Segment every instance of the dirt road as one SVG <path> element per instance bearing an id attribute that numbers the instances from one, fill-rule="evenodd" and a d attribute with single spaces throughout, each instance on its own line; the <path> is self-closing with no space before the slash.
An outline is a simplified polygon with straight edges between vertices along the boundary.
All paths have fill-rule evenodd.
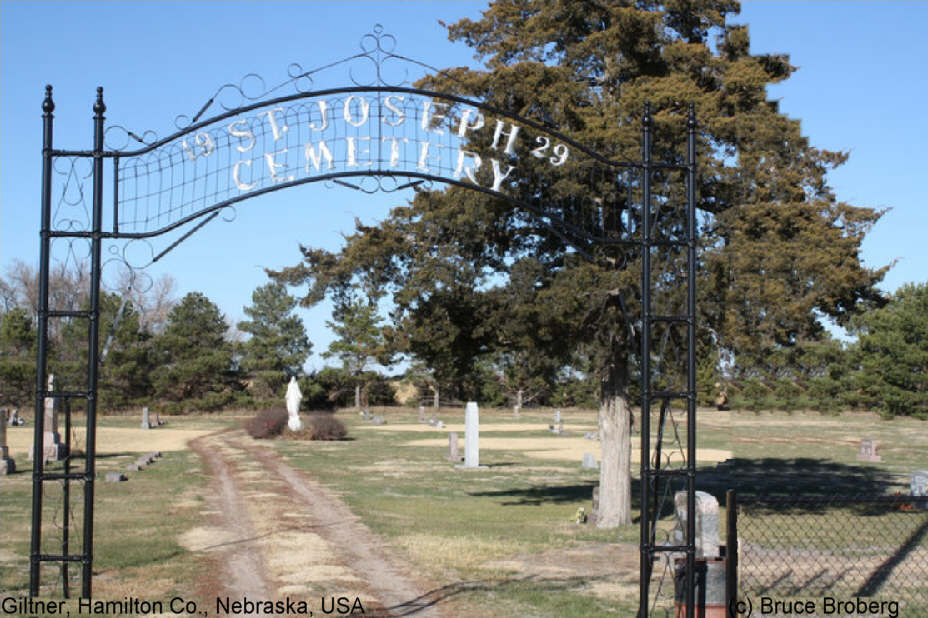
<path id="1" fill-rule="evenodd" d="M 363 606 L 364 616 L 410 616 L 436 618 L 442 617 L 427 584 L 412 577 L 395 554 L 340 501 L 332 492 L 285 463 L 273 450 L 258 443 L 240 430 L 213 433 L 193 440 L 189 446 L 201 456 L 211 477 L 209 503 L 211 526 L 186 532 L 181 542 L 191 550 L 205 554 L 214 566 L 200 586 L 205 596 L 226 601 L 305 601 L 316 616 L 325 609 Z"/>

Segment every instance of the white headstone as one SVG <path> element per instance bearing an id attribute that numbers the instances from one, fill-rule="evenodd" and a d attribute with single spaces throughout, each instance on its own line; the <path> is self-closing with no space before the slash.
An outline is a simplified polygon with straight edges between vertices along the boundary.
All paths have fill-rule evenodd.
<path id="1" fill-rule="evenodd" d="M 916 470 L 910 473 L 910 487 L 912 496 L 928 497 L 928 470 Z M 923 510 L 928 510 L 928 501 L 924 501 L 916 504 L 916 508 Z"/>
<path id="2" fill-rule="evenodd" d="M 561 415 L 560 410 L 556 410 L 554 414 L 554 424 L 556 425 L 560 423 L 561 421 Z"/>
<path id="3" fill-rule="evenodd" d="M 149 409 L 147 406 L 142 408 L 142 414 L 141 429 L 151 429 L 152 425 L 150 421 Z"/>
<path id="4" fill-rule="evenodd" d="M 582 467 L 585 469 L 598 469 L 599 466 L 593 453 L 584 453 L 582 461 Z"/>
<path id="5" fill-rule="evenodd" d="M 303 428 L 303 424 L 299 417 L 299 410 L 300 402 L 303 397 L 295 377 L 291 376 L 287 391 L 285 398 L 288 415 L 288 428 L 293 431 L 298 431 Z"/>
<path id="6" fill-rule="evenodd" d="M 465 468 L 474 468 L 479 467 L 479 411 L 477 403 L 471 401 L 466 404 L 465 415 Z"/>
<path id="7" fill-rule="evenodd" d="M 696 558 L 712 558 L 719 556 L 720 534 L 719 506 L 717 499 L 709 493 L 702 491 L 695 491 L 696 514 L 695 538 Z M 675 544 L 681 545 L 685 544 L 686 536 L 687 506 L 687 492 L 678 490 L 675 494 L 675 506 L 677 521 L 674 531 L 674 538 Z"/>
<path id="8" fill-rule="evenodd" d="M 66 453 L 58 431 L 58 412 L 60 405 L 59 397 L 44 397 L 44 410 L 43 461 L 57 461 L 65 457 Z M 49 373 L 46 391 L 54 392 L 54 375 Z M 34 445 L 30 450 L 29 460 L 34 460 Z"/>

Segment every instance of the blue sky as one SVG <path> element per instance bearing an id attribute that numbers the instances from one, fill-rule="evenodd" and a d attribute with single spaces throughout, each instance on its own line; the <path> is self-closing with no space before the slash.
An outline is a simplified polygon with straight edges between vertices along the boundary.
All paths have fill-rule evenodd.
<path id="1" fill-rule="evenodd" d="M 378 23 L 397 38 L 396 52 L 439 67 L 477 65 L 468 47 L 450 43 L 439 22 L 478 17 L 486 3 L 473 1 L 211 2 L 59 2 L 3 0 L 0 6 L 0 270 L 16 259 L 37 263 L 41 149 L 41 103 L 46 83 L 55 86 L 55 147 L 89 149 L 92 144 L 91 110 L 97 86 L 104 86 L 108 124 L 120 124 L 137 133 L 150 129 L 163 136 L 172 132 L 176 114 L 194 115 L 220 85 L 257 72 L 270 84 L 285 80 L 291 61 L 309 69 L 357 53 L 360 39 Z M 749 24 L 753 53 L 788 53 L 799 70 L 785 83 L 771 87 L 768 96 L 781 101 L 781 110 L 802 121 L 802 132 L 819 148 L 851 151 L 849 163 L 828 175 L 839 199 L 857 205 L 891 209 L 865 240 L 861 256 L 869 267 L 898 260 L 881 287 L 891 292 L 905 282 L 926 280 L 924 178 L 926 166 L 928 73 L 923 64 L 928 48 L 921 29 L 928 19 L 928 2 L 784 2 L 748 1 L 734 22 Z M 299 243 L 337 250 L 343 232 L 350 232 L 355 216 L 369 223 L 382 217 L 405 198 L 397 194 L 362 195 L 346 189 L 311 184 L 242 203 L 233 222 L 213 221 L 151 268 L 153 276 L 170 271 L 178 282 L 178 295 L 200 289 L 221 307 L 231 323 L 240 320 L 254 288 L 267 282 L 263 270 L 297 263 Z M 301 311 L 316 353 L 307 366 L 318 369 L 325 362 L 318 356 L 332 339 L 325 328 L 329 307 Z"/>

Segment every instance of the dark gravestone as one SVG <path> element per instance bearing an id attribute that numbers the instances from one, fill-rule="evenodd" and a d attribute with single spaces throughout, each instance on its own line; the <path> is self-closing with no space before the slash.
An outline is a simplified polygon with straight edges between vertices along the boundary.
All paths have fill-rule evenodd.
<path id="1" fill-rule="evenodd" d="M 8 410 L 0 410 L 0 476 L 6 475 L 15 471 L 15 463 L 13 459 L 9 457 L 7 441 L 7 422 Z"/>

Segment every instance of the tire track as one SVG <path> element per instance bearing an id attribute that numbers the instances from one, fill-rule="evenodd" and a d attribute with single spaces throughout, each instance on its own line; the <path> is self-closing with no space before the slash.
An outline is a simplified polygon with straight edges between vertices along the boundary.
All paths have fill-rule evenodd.
<path id="1" fill-rule="evenodd" d="M 228 430 L 199 438 L 191 442 L 191 448 L 203 458 L 211 475 L 211 506 L 220 513 L 218 524 L 233 541 L 224 544 L 223 577 L 215 581 L 216 595 L 259 600 L 305 599 L 313 610 L 319 608 L 319 591 L 327 598 L 343 596 L 362 599 L 366 616 L 414 616 L 424 618 L 441 618 L 434 595 L 426 593 L 427 588 L 410 576 L 399 558 L 332 492 L 285 462 L 276 452 L 254 441 L 241 430 Z"/>

